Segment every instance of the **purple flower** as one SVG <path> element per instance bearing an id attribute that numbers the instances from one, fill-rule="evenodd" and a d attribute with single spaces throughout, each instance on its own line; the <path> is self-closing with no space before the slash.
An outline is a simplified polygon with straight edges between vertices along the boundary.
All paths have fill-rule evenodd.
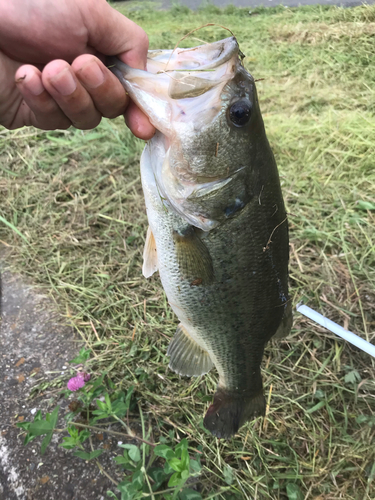
<path id="1" fill-rule="evenodd" d="M 68 389 L 72 391 L 76 391 L 81 388 L 84 387 L 85 383 L 89 381 L 91 377 L 89 373 L 83 372 L 78 372 L 77 375 L 69 380 L 67 385 Z"/>
<path id="2" fill-rule="evenodd" d="M 83 387 L 85 384 L 85 382 L 84 377 L 79 374 L 75 377 L 71 378 L 68 382 L 67 386 L 70 391 L 76 391 Z"/>

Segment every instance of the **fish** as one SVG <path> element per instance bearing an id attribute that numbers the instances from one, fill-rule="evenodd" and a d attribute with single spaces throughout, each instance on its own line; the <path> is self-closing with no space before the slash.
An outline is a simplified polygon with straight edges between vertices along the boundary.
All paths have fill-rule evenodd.
<path id="1" fill-rule="evenodd" d="M 288 224 L 276 162 L 265 132 L 254 79 L 242 64 L 243 57 L 235 37 L 191 48 L 171 50 L 152 50 L 148 52 L 147 71 L 131 68 L 114 57 L 107 64 L 121 82 L 132 100 L 148 117 L 157 130 L 153 138 L 147 142 L 141 157 L 141 177 L 149 226 L 143 256 L 143 275 L 148 278 L 158 271 L 169 303 L 180 322 L 167 350 L 170 369 L 182 376 L 191 377 L 205 375 L 215 366 L 219 376 L 216 392 L 203 421 L 204 427 L 218 438 L 230 439 L 246 421 L 265 414 L 266 407 L 261 374 L 261 364 L 265 345 L 272 338 L 281 338 L 289 333 L 292 323 L 292 311 L 288 293 L 288 269 L 289 253 Z"/>

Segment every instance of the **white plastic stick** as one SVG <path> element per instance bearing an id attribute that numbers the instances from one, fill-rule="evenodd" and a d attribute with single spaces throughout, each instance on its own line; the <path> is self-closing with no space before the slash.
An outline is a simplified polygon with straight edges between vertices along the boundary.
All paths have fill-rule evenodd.
<path id="1" fill-rule="evenodd" d="M 375 358 L 375 346 L 351 332 L 346 330 L 342 327 L 330 320 L 320 314 L 314 310 L 305 305 L 297 304 L 297 311 L 311 319 L 330 331 L 341 337 L 352 344 L 361 349 Z"/>

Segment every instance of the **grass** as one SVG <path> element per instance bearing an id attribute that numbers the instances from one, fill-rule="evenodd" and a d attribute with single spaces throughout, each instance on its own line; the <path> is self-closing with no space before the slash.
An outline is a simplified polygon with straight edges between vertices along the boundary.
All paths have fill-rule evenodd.
<path id="1" fill-rule="evenodd" d="M 178 324 L 169 307 L 157 277 L 147 281 L 141 275 L 142 253 L 147 224 L 139 176 L 139 157 L 144 144 L 130 136 L 121 119 L 103 122 L 95 131 L 84 132 L 76 130 L 45 132 L 28 129 L 12 131 L 0 130 L 0 222 L 0 239 L 9 249 L 8 263 L 50 293 L 62 314 L 92 351 L 92 371 L 99 373 L 106 369 L 114 381 L 124 389 L 134 384 L 144 414 L 161 435 L 173 428 L 179 437 L 186 436 L 193 447 L 201 446 L 203 470 L 200 483 L 203 499 L 216 493 L 216 499 L 301 500 L 369 500 L 375 497 L 375 364 L 371 357 L 348 345 L 296 313 L 291 335 L 286 340 L 267 346 L 263 366 L 265 393 L 271 404 L 266 418 L 247 423 L 230 442 L 216 440 L 202 429 L 202 418 L 216 384 L 216 373 L 192 380 L 181 379 L 167 370 L 166 348 Z M 294 304 L 303 299 L 312 307 L 372 342 L 375 336 L 375 98 L 373 84 L 375 80 L 375 6 L 365 6 L 348 9 L 319 7 L 242 10 L 231 6 L 222 11 L 211 5 L 195 13 L 177 5 L 169 11 L 156 11 L 147 2 L 119 4 L 118 8 L 147 30 L 151 48 L 173 48 L 177 41 L 190 30 L 211 21 L 233 29 L 246 56 L 245 65 L 258 81 L 261 106 L 269 138 L 278 162 L 289 217 L 291 242 L 290 281 Z M 211 27 L 193 35 L 210 42 L 227 36 L 224 30 Z M 181 46 L 198 42 L 185 39 Z"/>

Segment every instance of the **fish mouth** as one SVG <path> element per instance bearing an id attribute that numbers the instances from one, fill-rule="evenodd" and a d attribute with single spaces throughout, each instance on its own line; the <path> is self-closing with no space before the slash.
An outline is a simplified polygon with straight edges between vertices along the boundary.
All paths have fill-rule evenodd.
<path id="1" fill-rule="evenodd" d="M 228 61 L 232 57 L 234 53 L 238 54 L 238 44 L 235 37 L 229 37 L 223 40 L 186 49 L 177 48 L 173 50 L 152 50 L 148 52 L 148 71 L 154 73 L 160 71 L 186 69 L 184 70 L 205 69 L 214 69 Z"/>
<path id="2" fill-rule="evenodd" d="M 240 63 L 238 58 L 239 46 L 234 36 L 220 41 L 188 49 L 162 50 L 148 51 L 147 71 L 132 68 L 115 57 L 107 57 L 107 64 L 110 70 L 117 76 L 131 98 L 137 105 L 149 118 L 151 123 L 164 134 L 170 137 L 173 133 L 172 123 L 189 123 L 194 119 L 194 115 L 201 111 L 203 104 L 205 109 L 210 109 L 217 112 L 222 90 L 226 83 L 232 79 Z M 212 119 L 212 113 L 207 113 L 206 123 Z"/>

